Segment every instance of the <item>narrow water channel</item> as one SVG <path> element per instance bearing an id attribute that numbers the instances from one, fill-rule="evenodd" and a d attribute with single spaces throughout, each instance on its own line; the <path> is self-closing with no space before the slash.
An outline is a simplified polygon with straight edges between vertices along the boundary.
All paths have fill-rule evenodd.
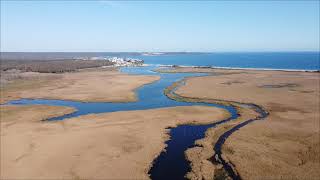
<path id="1" fill-rule="evenodd" d="M 137 89 L 138 98 L 138 102 L 120 103 L 88 103 L 72 101 L 40 99 L 21 99 L 8 102 L 7 104 L 21 105 L 40 104 L 62 106 L 69 106 L 78 109 L 74 113 L 50 119 L 48 120 L 61 120 L 68 118 L 75 117 L 92 113 L 102 113 L 119 111 L 142 110 L 166 107 L 201 105 L 222 108 L 230 112 L 231 117 L 208 125 L 180 125 L 170 130 L 170 140 L 167 141 L 167 149 L 161 153 L 159 157 L 154 160 L 153 165 L 149 172 L 152 179 L 185 179 L 186 172 L 190 171 L 190 166 L 188 162 L 185 158 L 184 152 L 189 148 L 194 146 L 194 142 L 198 139 L 203 138 L 207 129 L 215 126 L 218 124 L 224 123 L 238 117 L 237 110 L 232 106 L 226 106 L 218 104 L 183 102 L 173 100 L 169 98 L 163 93 L 165 88 L 178 81 L 186 77 L 193 76 L 202 76 L 207 74 L 201 73 L 159 73 L 151 71 L 157 67 L 153 66 L 148 66 L 146 67 L 132 67 L 120 68 L 123 73 L 150 75 L 159 75 L 161 79 L 153 83 L 145 85 Z M 221 154 L 221 147 L 224 141 L 216 148 L 220 148 L 220 156 Z M 215 149 L 216 152 L 219 152 L 219 149 Z"/>

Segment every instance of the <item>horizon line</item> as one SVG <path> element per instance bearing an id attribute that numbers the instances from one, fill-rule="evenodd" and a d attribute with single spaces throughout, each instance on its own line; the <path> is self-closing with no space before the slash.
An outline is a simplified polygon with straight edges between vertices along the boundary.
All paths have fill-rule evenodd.
<path id="1" fill-rule="evenodd" d="M 274 51 L 232 51 L 0 51 L 0 53 L 243 53 L 253 53 L 258 52 L 256 53 L 263 52 L 268 53 L 268 52 L 272 53 L 273 52 L 319 52 L 320 54 L 320 49 L 318 50 L 292 50 Z"/>

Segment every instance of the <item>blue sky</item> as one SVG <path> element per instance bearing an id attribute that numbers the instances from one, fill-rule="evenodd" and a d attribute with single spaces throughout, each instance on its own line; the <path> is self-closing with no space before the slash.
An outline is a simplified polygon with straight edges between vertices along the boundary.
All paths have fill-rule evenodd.
<path id="1" fill-rule="evenodd" d="M 176 1 L 172 2 L 154 1 L 47 1 L 1 1 L 1 51 L 203 51 L 207 52 L 224 51 L 319 51 L 319 1 L 203 1 L 199 2 L 191 1 Z"/>

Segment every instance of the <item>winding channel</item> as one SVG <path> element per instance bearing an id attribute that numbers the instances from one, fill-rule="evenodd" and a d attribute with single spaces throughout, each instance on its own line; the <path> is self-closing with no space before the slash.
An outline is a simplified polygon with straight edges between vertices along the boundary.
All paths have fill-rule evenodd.
<path id="1" fill-rule="evenodd" d="M 185 77 L 208 75 L 204 73 L 160 73 L 152 71 L 157 66 L 147 66 L 145 67 L 129 67 L 121 68 L 122 72 L 131 74 L 152 75 L 159 75 L 161 79 L 153 83 L 144 85 L 136 90 L 138 97 L 138 101 L 125 103 L 92 103 L 61 100 L 35 99 L 21 99 L 8 102 L 7 104 L 18 105 L 26 105 L 37 104 L 61 106 L 68 106 L 78 109 L 73 113 L 49 119 L 47 120 L 62 120 L 68 118 L 94 113 L 102 113 L 120 111 L 142 110 L 166 107 L 185 106 L 200 105 L 217 107 L 225 109 L 231 114 L 230 118 L 204 125 L 180 125 L 174 128 L 170 129 L 170 140 L 166 141 L 167 146 L 165 150 L 154 160 L 153 165 L 149 171 L 151 179 L 185 179 L 185 175 L 191 170 L 189 163 L 186 159 L 184 153 L 187 149 L 195 146 L 194 143 L 196 140 L 204 138 L 205 133 L 208 129 L 235 119 L 239 117 L 236 107 L 231 104 L 236 104 L 239 106 L 245 106 L 253 109 L 260 115 L 254 119 L 250 119 L 239 124 L 222 134 L 214 146 L 215 156 L 211 159 L 215 163 L 222 164 L 225 171 L 232 179 L 241 179 L 233 165 L 226 160 L 222 158 L 221 148 L 227 138 L 235 131 L 249 123 L 256 120 L 262 119 L 269 114 L 260 107 L 254 104 L 244 104 L 236 102 L 231 102 L 226 105 L 219 100 L 214 100 L 213 103 L 209 103 L 205 100 L 188 98 L 183 98 L 176 94 L 174 92 L 178 86 L 183 85 Z M 178 82 L 177 87 L 170 89 L 167 88 Z"/>

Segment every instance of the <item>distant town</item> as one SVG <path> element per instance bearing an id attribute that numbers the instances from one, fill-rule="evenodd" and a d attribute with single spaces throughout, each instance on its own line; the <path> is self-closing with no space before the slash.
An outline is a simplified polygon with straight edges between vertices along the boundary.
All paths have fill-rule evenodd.
<path id="1" fill-rule="evenodd" d="M 117 57 L 82 57 L 80 58 L 76 58 L 74 59 L 81 60 L 104 60 L 112 62 L 114 64 L 111 66 L 117 66 L 115 67 L 124 66 L 142 66 L 144 63 L 144 61 L 140 59 L 127 58 Z"/>

